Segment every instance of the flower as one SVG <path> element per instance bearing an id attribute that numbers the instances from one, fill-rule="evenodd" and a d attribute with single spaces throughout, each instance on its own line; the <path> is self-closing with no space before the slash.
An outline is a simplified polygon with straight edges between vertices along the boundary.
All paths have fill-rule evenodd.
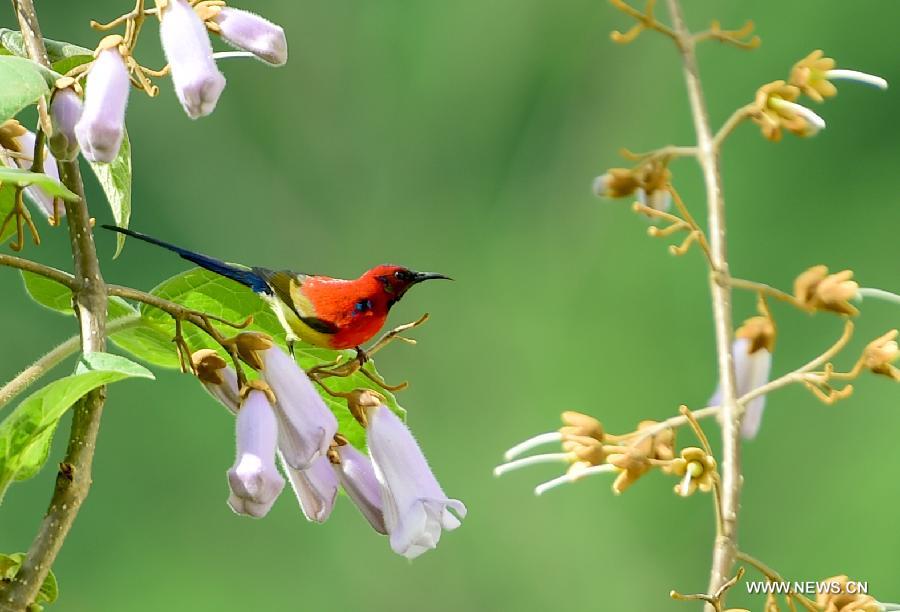
<path id="1" fill-rule="evenodd" d="M 752 120 L 759 125 L 765 138 L 774 142 L 781 140 L 783 128 L 800 137 L 808 137 L 812 136 L 825 127 L 825 121 L 813 111 L 795 102 L 800 93 L 799 88 L 793 85 L 788 85 L 782 79 L 762 86 L 757 92 L 755 103 L 757 110 L 752 116 Z"/>
<path id="2" fill-rule="evenodd" d="M 61 89 L 57 89 L 52 99 L 49 110 L 54 134 L 49 138 L 49 145 L 55 156 L 59 159 L 68 161 L 73 160 L 78 156 L 79 146 L 75 132 L 75 127 L 81 116 L 83 109 L 81 97 L 72 86 Z"/>
<path id="3" fill-rule="evenodd" d="M 460 501 L 447 497 L 429 467 L 421 449 L 404 423 L 385 406 L 381 405 L 368 410 L 368 446 L 376 476 L 381 486 L 385 526 L 390 538 L 391 547 L 397 553 L 412 559 L 437 546 L 443 530 L 452 530 L 458 528 L 467 511 L 465 505 Z"/>
<path id="4" fill-rule="evenodd" d="M 875 373 L 884 375 L 896 381 L 900 381 L 900 370 L 892 364 L 900 357 L 900 349 L 897 342 L 898 330 L 894 329 L 871 342 L 865 347 L 862 358 L 863 366 Z"/>
<path id="5" fill-rule="evenodd" d="M 318 457 L 326 454 L 338 429 L 338 424 L 334 415 L 328 408 L 305 373 L 292 358 L 275 345 L 260 352 L 263 367 L 261 373 L 277 398 L 274 408 L 279 424 L 279 446 L 288 465 L 301 470 L 308 468 Z"/>
<path id="6" fill-rule="evenodd" d="M 736 392 L 739 398 L 768 383 L 771 369 L 771 354 L 774 349 L 776 333 L 774 325 L 768 316 L 757 316 L 747 319 L 735 334 L 735 340 L 732 346 L 734 361 Z M 744 439 L 752 439 L 756 437 L 760 427 L 766 400 L 765 394 L 752 399 L 746 404 L 741 427 L 741 434 Z M 709 400 L 709 406 L 722 405 L 722 393 L 720 385 Z"/>
<path id="7" fill-rule="evenodd" d="M 849 578 L 845 575 L 831 577 L 821 582 L 828 587 L 819 589 L 816 598 L 817 608 L 826 612 L 881 612 L 884 608 L 872 597 L 866 594 L 857 593 L 858 589 L 848 588 Z"/>
<path id="8" fill-rule="evenodd" d="M 235 512 L 259 518 L 265 516 L 284 487 L 284 480 L 276 469 L 274 461 L 278 427 L 269 396 L 264 386 L 257 381 L 254 385 L 249 387 L 236 420 L 237 458 L 235 464 L 227 473 L 231 492 L 228 503 Z"/>
<path id="9" fill-rule="evenodd" d="M 825 98 L 837 95 L 837 89 L 831 80 L 849 80 L 871 85 L 880 89 L 886 89 L 888 85 L 887 81 L 880 77 L 853 70 L 835 69 L 836 62 L 833 58 L 824 57 L 823 50 L 815 50 L 806 57 L 795 64 L 791 71 L 790 84 L 799 88 L 805 95 L 818 102 L 823 102 Z"/>
<path id="10" fill-rule="evenodd" d="M 35 150 L 36 135 L 23 127 L 16 120 L 9 120 L 0 127 L 0 149 L 31 156 Z M 64 214 L 65 210 L 62 206 L 55 206 L 54 198 L 39 187 L 35 186 L 26 187 L 24 192 L 46 218 L 54 220 L 57 208 L 60 214 Z M 42 172 L 59 181 L 59 174 L 56 160 L 45 145 Z M 22 169 L 28 170 L 32 169 L 32 160 L 19 157 L 8 157 L 0 151 L 0 159 L 9 167 L 17 166 Z"/>
<path id="11" fill-rule="evenodd" d="M 673 459 L 669 469 L 671 473 L 682 478 L 681 483 L 675 486 L 675 492 L 683 497 L 691 495 L 698 489 L 706 493 L 711 490 L 716 478 L 716 460 L 702 449 L 697 447 L 689 447 L 682 449 L 679 458 Z"/>
<path id="12" fill-rule="evenodd" d="M 219 97 L 225 85 L 225 78 L 218 69 L 214 60 L 212 48 L 203 22 L 186 0 L 167 0 L 165 7 L 160 12 L 160 35 L 163 49 L 170 66 L 173 84 L 177 95 L 187 115 L 193 119 L 208 115 L 215 109 Z"/>
<path id="13" fill-rule="evenodd" d="M 384 518 L 380 485 L 371 460 L 365 455 L 348 443 L 337 445 L 336 450 L 338 462 L 334 467 L 344 490 L 376 532 L 386 535 L 387 531 Z"/>
<path id="14" fill-rule="evenodd" d="M 812 312 L 819 310 L 833 312 L 845 315 L 854 316 L 858 314 L 859 310 L 848 301 L 857 298 L 860 286 L 852 280 L 853 273 L 850 269 L 829 275 L 827 266 L 819 265 L 810 268 L 798 276 L 794 283 L 794 297 L 801 306 Z"/>
<path id="15" fill-rule="evenodd" d="M 285 461 L 283 455 L 279 453 L 284 470 L 287 474 L 305 517 L 310 521 L 324 523 L 330 515 L 333 509 L 339 488 L 338 476 L 332 466 L 331 460 L 327 455 L 322 455 L 315 459 L 309 467 L 303 470 L 299 470 L 292 467 Z"/>
<path id="16" fill-rule="evenodd" d="M 232 368 L 228 367 L 226 362 L 214 349 L 202 349 L 192 354 L 192 363 L 198 378 L 210 394 L 214 397 L 233 414 L 237 414 L 240 408 L 241 400 L 239 394 L 237 375 Z"/>
<path id="17" fill-rule="evenodd" d="M 118 154 L 124 135 L 124 121 L 130 86 L 130 80 L 126 66 L 118 47 L 121 42 L 121 36 L 107 36 L 101 43 L 87 77 L 85 97 L 82 114 L 75 127 L 76 137 L 85 158 L 94 162 L 112 162 Z"/>
<path id="18" fill-rule="evenodd" d="M 212 17 L 207 21 L 207 25 L 211 30 L 220 34 L 223 40 L 233 47 L 250 52 L 261 60 L 269 64 L 277 66 L 284 65 L 287 60 L 287 42 L 283 28 L 258 15 L 251 12 L 224 6 L 211 7 L 213 13 Z"/>
<path id="19" fill-rule="evenodd" d="M 671 180 L 671 173 L 664 162 L 655 158 L 632 169 L 622 168 L 613 168 L 595 179 L 593 185 L 593 193 L 599 197 L 610 198 L 622 198 L 634 195 L 644 205 L 656 210 L 665 211 L 671 207 L 671 195 L 668 189 L 668 185 Z"/>

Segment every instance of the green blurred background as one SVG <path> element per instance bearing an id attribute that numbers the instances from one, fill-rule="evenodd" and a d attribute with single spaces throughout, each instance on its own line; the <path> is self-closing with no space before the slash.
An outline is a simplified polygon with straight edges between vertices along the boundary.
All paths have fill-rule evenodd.
<path id="1" fill-rule="evenodd" d="M 596 414 L 613 433 L 627 431 L 640 419 L 674 415 L 680 402 L 702 407 L 715 385 L 713 342 L 704 266 L 699 252 L 673 259 L 623 202 L 600 202 L 589 193 L 592 177 L 621 162 L 615 151 L 690 143 L 693 134 L 677 56 L 669 42 L 649 33 L 627 48 L 610 43 L 608 30 L 630 28 L 630 21 L 601 0 L 259 1 L 247 6 L 286 27 L 291 60 L 280 70 L 244 59 L 221 62 L 229 83 L 214 115 L 194 123 L 185 117 L 166 81 L 157 100 L 134 94 L 128 113 L 135 165 L 133 227 L 235 261 L 351 277 L 381 261 L 444 272 L 459 280 L 416 289 L 391 315 L 394 324 L 431 312 L 417 347 L 393 346 L 378 357 L 380 369 L 391 380 L 413 381 L 400 398 L 446 492 L 469 505 L 469 517 L 438 548 L 411 563 L 393 554 L 344 499 L 324 527 L 306 523 L 288 491 L 264 521 L 235 517 L 226 506 L 225 471 L 233 461 L 233 421 L 186 375 L 158 370 L 159 382 L 133 381 L 111 387 L 97 454 L 94 488 L 55 566 L 63 593 L 55 609 L 70 611 L 242 610 L 274 609 L 547 611 L 557 609 L 686 610 L 668 599 L 669 590 L 702 591 L 707 581 L 714 522 L 708 496 L 677 498 L 670 479 L 654 473 L 617 498 L 603 476 L 535 498 L 531 487 L 559 473 L 556 466 L 537 467 L 495 480 L 490 473 L 505 448 L 532 434 L 558 427 L 558 412 L 571 408 Z M 860 380 L 852 399 L 826 408 L 799 388 L 772 395 L 761 433 L 744 451 L 745 479 L 740 535 L 743 547 L 792 579 L 813 580 L 844 572 L 865 581 L 881 600 L 900 601 L 898 386 L 869 375 Z M 787 288 L 796 274 L 815 263 L 856 270 L 862 285 L 898 290 L 898 88 L 882 92 L 847 83 L 821 110 L 830 127 L 812 140 L 763 141 L 755 127 L 741 127 L 727 147 L 723 167 L 733 273 Z M 714 124 L 813 49 L 821 46 L 843 66 L 878 73 L 900 87 L 896 37 L 900 8 L 894 1 L 697 2 L 684 2 L 689 24 L 698 30 L 715 17 L 734 27 L 755 18 L 764 46 L 751 54 L 710 43 L 699 52 Z M 3 380 L 76 330 L 72 320 L 30 305 L 15 272 L 5 271 Z M 776 304 L 780 335 L 773 368 L 779 373 L 805 362 L 837 338 L 842 322 L 828 315 L 806 316 Z M 113 237 L 101 232 L 97 239 L 107 280 L 147 289 L 187 266 L 175 257 L 132 241 L 113 262 Z M 49 498 L 55 471 L 12 487 L 0 512 L 0 550 L 26 550 Z M 118 15 L 128 2 L 39 2 L 45 35 L 92 46 L 98 38 L 86 24 Z M 865 342 L 898 324 L 898 307 L 867 300 L 856 340 L 838 365 L 849 366 Z M 691 161 L 674 165 L 675 181 L 698 216 L 705 219 L 698 171 Z M 70 268 L 65 231 L 44 230 L 45 245 L 26 253 L 54 265 Z M 155 24 L 150 23 L 139 51 L 146 64 L 161 65 Z M 94 182 L 89 183 L 90 207 L 100 223 L 112 219 Z M 741 294 L 735 303 L 738 320 L 753 313 L 753 297 Z M 739 594 L 729 602 L 761 609 L 763 600 Z M 54 444 L 53 461 L 64 452 L 65 426 Z"/>

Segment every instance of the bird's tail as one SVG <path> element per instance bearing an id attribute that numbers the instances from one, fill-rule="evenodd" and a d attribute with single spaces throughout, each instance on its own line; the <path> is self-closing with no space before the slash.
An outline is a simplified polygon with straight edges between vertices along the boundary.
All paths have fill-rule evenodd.
<path id="1" fill-rule="evenodd" d="M 252 269 L 229 263 L 194 252 L 129 229 L 111 225 L 102 225 L 102 227 L 166 249 L 175 253 L 184 259 L 215 273 L 235 281 L 250 288 L 256 293 L 271 292 L 266 280 Z"/>

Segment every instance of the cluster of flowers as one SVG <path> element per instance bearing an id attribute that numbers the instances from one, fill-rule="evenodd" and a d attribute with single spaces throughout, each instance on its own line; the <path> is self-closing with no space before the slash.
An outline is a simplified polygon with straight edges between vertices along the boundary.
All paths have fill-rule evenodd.
<path id="1" fill-rule="evenodd" d="M 408 428 L 384 403 L 382 396 L 365 389 L 353 394 L 351 411 L 367 429 L 368 456 L 360 452 L 338 433 L 338 422 L 317 392 L 312 382 L 294 360 L 262 334 L 239 334 L 237 343 L 244 359 L 258 369 L 261 377 L 239 390 L 237 375 L 214 350 L 201 350 L 192 357 L 200 382 L 230 411 L 236 414 L 237 460 L 227 474 L 230 493 L 228 504 L 235 513 L 260 518 L 267 514 L 286 483 L 274 464 L 277 456 L 307 519 L 321 524 L 329 517 L 341 486 L 377 533 L 388 535 L 393 551 L 410 559 L 436 547 L 443 531 L 458 528 L 467 511 L 464 503 L 447 497 L 430 469 L 424 455 Z"/>
<path id="2" fill-rule="evenodd" d="M 208 32 L 219 34 L 226 42 L 272 65 L 283 65 L 287 60 L 287 43 L 282 28 L 255 14 L 225 6 L 223 2 L 202 2 L 193 7 L 187 0 L 168 0 L 158 3 L 158 16 L 160 20 L 160 36 L 177 96 L 189 118 L 197 118 L 208 115 L 214 110 L 225 85 L 225 78 L 217 67 Z M 51 105 L 51 115 L 54 122 L 54 131 L 62 135 L 64 142 L 53 150 L 57 154 L 72 160 L 80 148 L 85 158 L 97 162 L 111 162 L 118 153 L 124 133 L 124 119 L 131 81 L 129 70 L 130 57 L 120 35 L 110 35 L 103 39 L 98 47 L 86 80 L 86 93 L 83 105 L 77 83 L 72 79 L 61 79 Z"/>
<path id="3" fill-rule="evenodd" d="M 217 67 L 208 32 L 215 33 L 232 46 L 271 65 L 283 65 L 287 60 L 287 45 L 283 28 L 251 12 L 229 7 L 221 0 L 210 0 L 192 4 L 186 0 L 161 0 L 158 4 L 161 40 L 177 96 L 189 117 L 196 118 L 210 114 L 214 110 L 226 80 Z M 76 78 L 64 77 L 57 81 L 50 105 L 53 132 L 44 151 L 43 172 L 58 180 L 57 160 L 74 160 L 80 151 L 86 159 L 95 162 L 112 162 L 118 154 L 125 132 L 125 115 L 132 79 L 128 69 L 134 62 L 120 35 L 109 35 L 100 42 L 88 73 L 85 92 Z M 9 167 L 31 168 L 36 136 L 12 120 L 0 125 L 0 163 Z M 54 218 L 54 211 L 63 212 L 61 207 L 54 207 L 53 198 L 37 187 L 29 187 L 25 192 L 47 218 Z"/>

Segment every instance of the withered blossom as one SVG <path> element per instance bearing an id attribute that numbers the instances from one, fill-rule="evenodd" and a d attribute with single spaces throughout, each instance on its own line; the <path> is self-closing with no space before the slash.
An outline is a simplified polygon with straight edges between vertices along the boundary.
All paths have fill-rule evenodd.
<path id="1" fill-rule="evenodd" d="M 844 315 L 855 316 L 860 311 L 848 301 L 858 298 L 859 284 L 852 280 L 853 273 L 850 269 L 829 275 L 827 265 L 818 265 L 810 268 L 799 275 L 794 282 L 794 296 L 800 305 L 812 312 L 817 311 L 829 311 Z"/>

